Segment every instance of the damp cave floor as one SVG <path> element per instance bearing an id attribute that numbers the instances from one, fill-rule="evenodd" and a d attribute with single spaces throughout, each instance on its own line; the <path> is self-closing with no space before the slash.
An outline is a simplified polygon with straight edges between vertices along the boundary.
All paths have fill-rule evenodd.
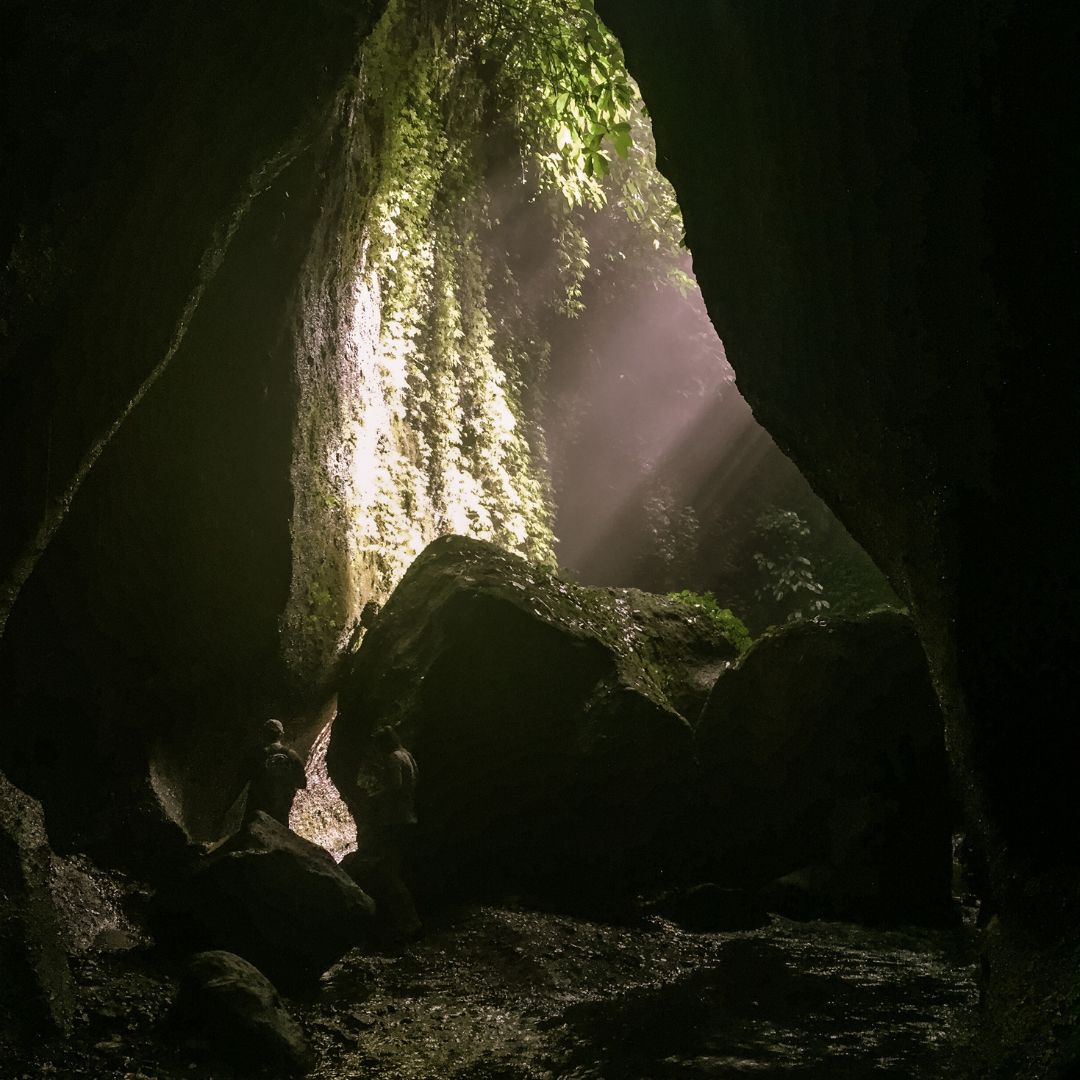
<path id="1" fill-rule="evenodd" d="M 407 947 L 372 953 L 355 950 L 328 972 L 307 999 L 287 999 L 313 1046 L 315 1080 L 646 1080 L 729 1078 L 825 1080 L 889 1077 L 906 1080 L 952 1076 L 975 1006 L 974 971 L 962 931 L 874 930 L 843 923 L 797 923 L 778 918 L 758 931 L 692 934 L 655 915 L 623 926 L 515 907 L 481 906 L 447 915 Z M 76 958 L 81 1018 L 72 1040 L 19 1053 L 4 1047 L 1 1076 L 149 1080 L 231 1080 L 242 1075 L 277 1076 L 273 1070 L 242 1074 L 191 1044 L 177 1044 L 163 1025 L 175 984 L 155 963 L 153 951 L 137 949 Z"/>

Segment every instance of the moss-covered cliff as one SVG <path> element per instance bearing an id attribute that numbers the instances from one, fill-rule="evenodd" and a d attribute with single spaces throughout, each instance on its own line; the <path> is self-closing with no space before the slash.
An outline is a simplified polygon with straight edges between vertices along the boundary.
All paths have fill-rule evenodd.
<path id="1" fill-rule="evenodd" d="M 329 666 L 365 599 L 383 599 L 418 553 L 434 536 L 454 531 L 496 541 L 535 560 L 553 559 L 545 453 L 537 409 L 546 353 L 515 306 L 519 287 L 511 275 L 494 272 L 507 253 L 500 250 L 489 189 L 514 141 L 491 139 L 492 90 L 473 57 L 455 48 L 459 22 L 443 3 L 394 0 L 366 46 L 342 133 L 344 186 L 338 211 L 326 218 L 308 266 L 308 301 L 298 310 L 297 375 L 300 393 L 294 464 L 294 576 L 286 626 L 288 653 L 301 680 Z"/>

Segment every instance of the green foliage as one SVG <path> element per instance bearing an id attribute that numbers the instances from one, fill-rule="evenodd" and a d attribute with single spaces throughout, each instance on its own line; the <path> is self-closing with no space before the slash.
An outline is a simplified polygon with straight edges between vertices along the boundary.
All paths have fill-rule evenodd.
<path id="1" fill-rule="evenodd" d="M 422 546 L 440 533 L 456 532 L 494 541 L 537 561 L 551 561 L 552 507 L 539 391 L 546 373 L 547 343 L 537 329 L 535 297 L 523 304 L 494 207 L 505 202 L 537 208 L 533 237 L 547 229 L 552 255 L 545 299 L 564 314 L 575 314 L 591 256 L 585 225 L 604 205 L 625 224 L 627 240 L 655 253 L 679 253 L 681 229 L 673 197 L 653 166 L 652 147 L 638 97 L 616 44 L 588 4 L 551 0 L 480 0 L 464 5 L 441 0 L 392 0 L 364 50 L 359 105 L 371 174 L 365 223 L 359 243 L 354 345 L 359 378 L 358 396 L 346 404 L 348 460 L 335 484 L 351 514 L 357 555 L 388 590 Z M 531 237 L 527 272 L 539 261 Z"/>
<path id="2" fill-rule="evenodd" d="M 681 504 L 670 484 L 661 482 L 653 484 L 643 500 L 643 521 L 647 543 L 638 571 L 654 590 L 660 591 L 687 580 L 698 554 L 699 521 L 692 506 Z"/>
<path id="3" fill-rule="evenodd" d="M 355 393 L 346 403 L 347 453 L 342 478 L 358 564 L 374 575 L 380 592 L 389 591 L 418 552 L 436 536 L 450 531 L 490 540 L 535 560 L 552 559 L 551 504 L 544 443 L 532 415 L 539 412 L 527 389 L 543 380 L 547 347 L 532 338 L 516 301 L 517 285 L 491 248 L 493 231 L 488 130 L 493 91 L 470 40 L 476 29 L 476 12 L 435 0 L 393 0 L 365 48 L 360 99 L 361 130 L 371 135 L 366 157 L 372 168 L 355 291 L 352 342 L 358 379 Z"/>
<path id="4" fill-rule="evenodd" d="M 600 21 L 589 3 L 576 3 L 569 0 L 477 0 L 461 21 L 466 50 L 471 48 L 484 65 L 498 104 L 512 112 L 523 156 L 536 171 L 541 188 L 559 191 L 569 206 L 604 204 L 606 197 L 602 182 L 610 172 L 613 158 L 627 158 L 632 144 L 631 114 L 635 96 L 618 45 Z"/>
<path id="5" fill-rule="evenodd" d="M 605 212 L 605 232 L 616 226 L 622 248 L 642 247 L 657 264 L 656 276 L 686 288 L 690 281 L 681 268 L 682 221 L 672 189 L 655 168 L 655 149 L 640 95 L 626 70 L 620 46 L 599 20 L 589 0 L 479 0 L 458 14 L 457 55 L 478 65 L 491 89 L 491 108 L 509 122 L 522 159 L 522 175 L 541 196 L 554 195 L 550 208 L 559 258 L 564 313 L 580 312 L 580 285 L 593 260 L 586 236 L 590 214 Z"/>
<path id="6" fill-rule="evenodd" d="M 879 609 L 905 610 L 901 602 L 871 558 L 851 540 L 843 546 L 835 545 L 815 558 L 815 570 L 831 602 L 830 617 L 848 617 Z"/>
<path id="7" fill-rule="evenodd" d="M 755 593 L 758 599 L 774 605 L 775 621 L 793 622 L 822 615 L 831 606 L 823 597 L 823 586 L 817 579 L 812 562 L 804 553 L 810 533 L 809 525 L 794 511 L 769 507 L 758 516 L 754 532 L 757 547 L 753 559 L 759 574 L 759 583 Z"/>
<path id="8" fill-rule="evenodd" d="M 648 252 L 663 274 L 680 256 L 681 227 L 671 190 L 653 169 L 651 140 L 619 50 L 587 3 L 543 0 L 390 0 L 360 59 L 355 95 L 343 114 L 341 212 L 334 237 L 345 272 L 323 320 L 311 323 L 298 445 L 305 447 L 313 480 L 299 498 L 296 517 L 327 536 L 325 553 L 336 573 L 314 560 L 293 580 L 293 622 L 313 653 L 335 632 L 344 642 L 351 608 L 360 597 L 386 595 L 426 543 L 448 531 L 490 540 L 538 563 L 554 565 L 551 486 L 541 420 L 550 338 L 542 321 L 553 311 L 573 315 L 581 305 L 581 285 L 595 257 L 613 257 L 607 248 L 594 255 L 586 226 L 602 212 L 622 227 L 613 245 Z M 503 206 L 514 206 L 514 222 L 500 222 Z M 529 274 L 527 291 L 517 281 Z"/>
<path id="9" fill-rule="evenodd" d="M 745 653 L 753 643 L 748 627 L 729 609 L 721 607 L 712 592 L 699 593 L 688 590 L 681 590 L 667 594 L 670 599 L 688 605 L 715 623 L 729 642 L 737 648 L 740 654 Z"/>

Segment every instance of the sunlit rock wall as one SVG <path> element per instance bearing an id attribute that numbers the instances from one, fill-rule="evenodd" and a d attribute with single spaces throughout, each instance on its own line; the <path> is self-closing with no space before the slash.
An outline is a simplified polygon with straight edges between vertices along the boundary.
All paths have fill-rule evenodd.
<path id="1" fill-rule="evenodd" d="M 440 5 L 393 4 L 365 47 L 357 89 L 343 127 L 340 204 L 326 218 L 306 272 L 311 294 L 294 321 L 299 395 L 294 451 L 293 574 L 282 645 L 296 686 L 308 695 L 331 675 L 366 600 L 383 601 L 417 554 L 436 536 L 453 533 L 489 540 L 535 561 L 553 563 L 550 492 L 537 389 L 546 371 L 546 355 L 520 305 L 520 291 L 511 274 L 491 272 L 504 261 L 489 187 L 502 165 L 480 131 L 485 90 L 478 75 L 451 53 L 435 23 L 415 21 L 417 7 L 438 17 Z M 299 797 L 293 826 L 341 855 L 351 826 L 324 771 L 325 730 L 313 744 L 309 760 L 310 790 Z M 540 249 L 553 245 L 542 218 L 527 241 Z"/>
<path id="2" fill-rule="evenodd" d="M 539 562 L 553 560 L 550 499 L 540 418 L 525 387 L 542 379 L 546 356 L 508 305 L 516 300 L 516 284 L 502 275 L 496 288 L 490 268 L 496 258 L 487 176 L 501 163 L 489 160 L 489 144 L 480 136 L 481 110 L 485 90 L 477 74 L 453 55 L 434 21 L 416 26 L 414 4 L 392 4 L 364 50 L 357 93 L 345 123 L 343 175 L 349 177 L 339 214 L 330 216 L 326 238 L 313 250 L 312 279 L 334 267 L 321 302 L 302 307 L 297 325 L 298 423 L 294 446 L 294 571 L 286 628 L 286 652 L 301 679 L 330 669 L 364 602 L 384 599 L 418 552 L 436 536 L 451 532 L 490 540 Z"/>

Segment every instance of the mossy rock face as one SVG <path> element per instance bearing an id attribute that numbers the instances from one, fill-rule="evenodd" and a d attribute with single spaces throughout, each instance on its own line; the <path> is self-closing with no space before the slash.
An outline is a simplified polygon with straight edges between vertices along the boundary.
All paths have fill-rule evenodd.
<path id="1" fill-rule="evenodd" d="M 649 876 L 666 847 L 665 833 L 683 803 L 693 775 L 692 730 L 675 703 L 694 705 L 697 682 L 736 653 L 709 622 L 673 602 L 633 591 L 587 588 L 570 583 L 486 543 L 450 535 L 433 542 L 412 565 L 362 644 L 343 689 L 328 756 L 330 774 L 341 789 L 354 780 L 367 733 L 382 724 L 395 723 L 419 764 L 418 827 L 412 862 L 413 883 L 424 893 L 484 894 L 502 890 L 560 891 L 567 882 L 622 888 Z"/>
<path id="2" fill-rule="evenodd" d="M 846 911 L 844 895 L 830 897 L 830 913 L 881 919 L 935 917 L 948 909 L 950 897 L 952 807 L 949 794 L 942 716 L 932 688 L 925 658 L 908 617 L 883 611 L 857 619 L 824 624 L 809 623 L 767 634 L 714 686 L 697 730 L 698 755 L 707 780 L 704 804 L 713 865 L 728 878 L 755 885 L 808 866 L 829 866 L 829 880 L 858 882 Z"/>

